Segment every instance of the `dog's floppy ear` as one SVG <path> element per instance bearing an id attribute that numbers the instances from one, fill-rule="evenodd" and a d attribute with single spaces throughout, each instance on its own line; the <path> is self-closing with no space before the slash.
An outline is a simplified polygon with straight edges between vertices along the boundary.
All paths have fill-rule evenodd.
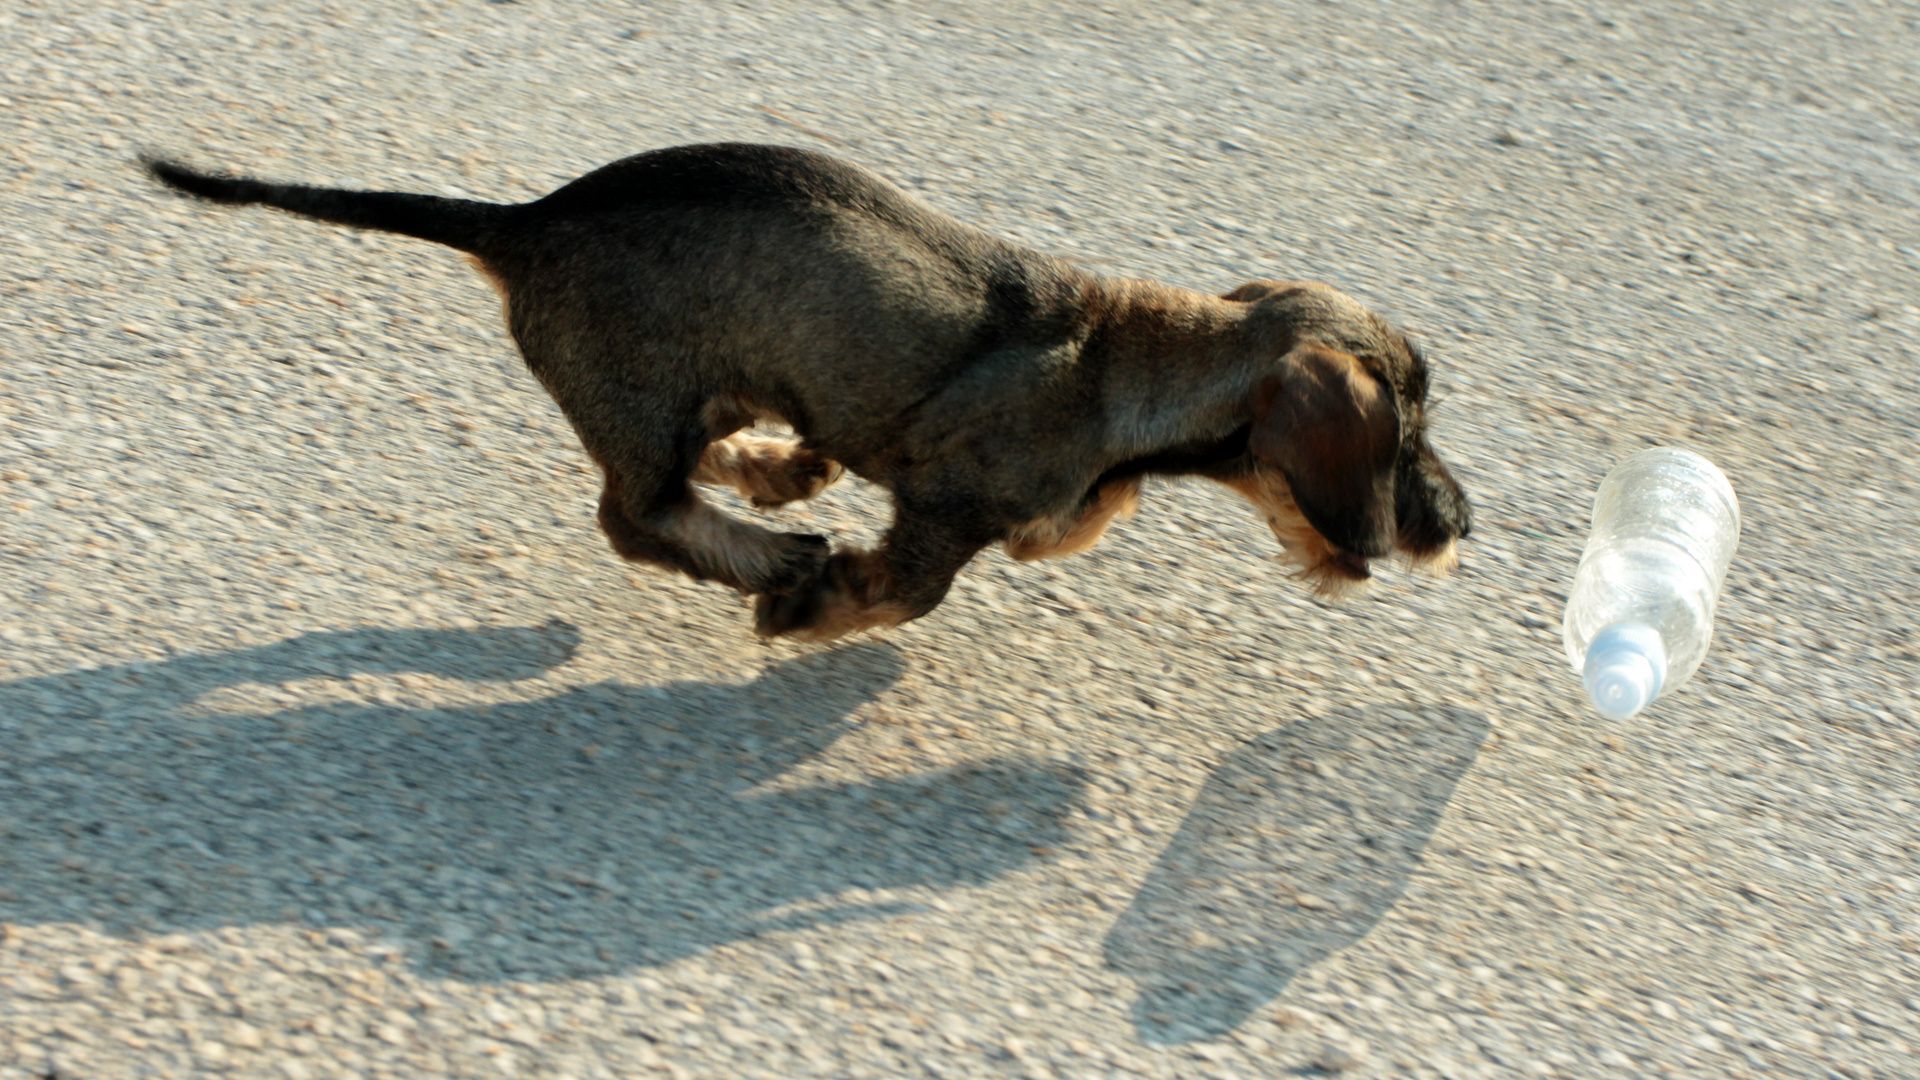
<path id="1" fill-rule="evenodd" d="M 1370 558 L 1389 555 L 1396 532 L 1394 470 L 1398 454 L 1399 420 L 1389 392 L 1352 355 L 1314 343 L 1297 347 L 1282 358 L 1280 372 L 1262 380 L 1252 391 L 1253 423 L 1248 448 L 1258 460 L 1282 470 L 1301 513 L 1326 540 L 1342 550 Z"/>

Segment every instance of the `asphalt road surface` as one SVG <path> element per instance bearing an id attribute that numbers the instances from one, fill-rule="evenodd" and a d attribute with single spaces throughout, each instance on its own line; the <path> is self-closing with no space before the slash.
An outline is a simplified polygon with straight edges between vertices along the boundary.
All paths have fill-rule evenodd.
<path id="1" fill-rule="evenodd" d="M 713 4 L 11 0 L 0 13 L 0 1078 L 245 1077 L 1419 1077 L 1906 1077 L 1920 1045 L 1920 712 L 1916 712 L 1916 421 L 1920 421 L 1920 17 L 1910 3 Z M 1261 523 L 1228 493 L 1165 483 L 1094 553 L 1040 566 L 983 556 L 933 617 L 830 649 L 756 643 L 740 597 L 619 564 L 593 526 L 594 479 L 559 415 L 517 364 L 489 287 L 449 250 L 171 196 L 133 168 L 140 149 L 285 179 L 524 199 L 632 151 L 716 138 L 784 142 L 848 156 L 974 223 L 1109 272 L 1223 291 L 1251 278 L 1321 278 L 1364 298 L 1426 341 L 1436 367 L 1436 441 L 1475 499 L 1478 529 L 1449 581 L 1386 572 L 1368 599 L 1327 608 L 1285 575 Z M 1632 449 L 1681 443 L 1728 471 L 1747 515 L 1711 653 L 1694 682 L 1626 725 L 1592 716 L 1558 653 L 1558 617 L 1598 478 Z M 885 519 L 872 491 L 846 484 L 784 520 L 858 543 Z"/>

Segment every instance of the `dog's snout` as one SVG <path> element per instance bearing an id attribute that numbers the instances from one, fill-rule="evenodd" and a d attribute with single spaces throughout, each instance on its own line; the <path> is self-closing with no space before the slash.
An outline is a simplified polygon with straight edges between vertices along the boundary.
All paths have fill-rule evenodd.
<path id="1" fill-rule="evenodd" d="M 1471 509 L 1462 489 L 1430 449 L 1422 448 L 1421 452 L 1404 462 L 1396 479 L 1396 505 L 1397 543 L 1402 550 L 1418 559 L 1443 551 L 1471 533 Z"/>

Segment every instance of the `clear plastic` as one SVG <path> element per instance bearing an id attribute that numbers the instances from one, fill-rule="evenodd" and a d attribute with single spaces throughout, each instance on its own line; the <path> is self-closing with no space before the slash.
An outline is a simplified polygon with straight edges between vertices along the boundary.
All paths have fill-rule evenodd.
<path id="1" fill-rule="evenodd" d="M 1627 719 L 1655 698 L 1683 684 L 1697 670 L 1709 644 L 1719 592 L 1738 541 L 1741 520 L 1737 499 L 1725 475 L 1713 463 L 1689 451 L 1668 448 L 1640 452 L 1618 465 L 1601 484 L 1594 506 L 1591 534 L 1579 564 L 1563 621 L 1563 638 L 1569 663 L 1581 675 L 1595 707 L 1609 719 Z"/>

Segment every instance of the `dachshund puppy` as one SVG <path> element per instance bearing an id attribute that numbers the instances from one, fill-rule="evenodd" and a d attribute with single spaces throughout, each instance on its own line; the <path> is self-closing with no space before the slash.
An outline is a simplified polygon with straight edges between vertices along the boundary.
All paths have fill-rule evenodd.
<path id="1" fill-rule="evenodd" d="M 512 206 L 424 195 L 317 188 L 211 175 L 158 159 L 145 164 L 167 185 L 222 203 L 266 205 L 341 225 L 395 232 L 462 249 L 503 294 L 509 328 L 531 371 L 553 396 L 605 478 L 598 519 L 618 555 L 723 583 L 755 597 L 757 632 L 817 641 L 917 618 L 936 607 L 965 563 L 993 542 L 1022 560 L 1084 551 L 1133 503 L 1144 476 L 1195 474 L 1229 485 L 1254 504 L 1305 577 L 1329 594 L 1366 581 L 1371 561 L 1396 553 L 1444 571 L 1470 526 L 1469 504 L 1426 438 L 1427 364 L 1406 338 L 1353 299 L 1325 285 L 1256 282 L 1217 297 L 1144 281 L 1108 279 L 1002 240 L 937 211 L 862 168 L 802 149 L 723 143 L 656 150 L 610 164 L 534 201 Z M 831 551 L 825 537 L 773 531 L 714 509 L 693 484 L 731 485 L 763 507 L 811 497 L 849 470 L 891 491 L 897 516 L 879 549 Z M 757 420 L 789 424 L 797 441 L 754 433 Z"/>

